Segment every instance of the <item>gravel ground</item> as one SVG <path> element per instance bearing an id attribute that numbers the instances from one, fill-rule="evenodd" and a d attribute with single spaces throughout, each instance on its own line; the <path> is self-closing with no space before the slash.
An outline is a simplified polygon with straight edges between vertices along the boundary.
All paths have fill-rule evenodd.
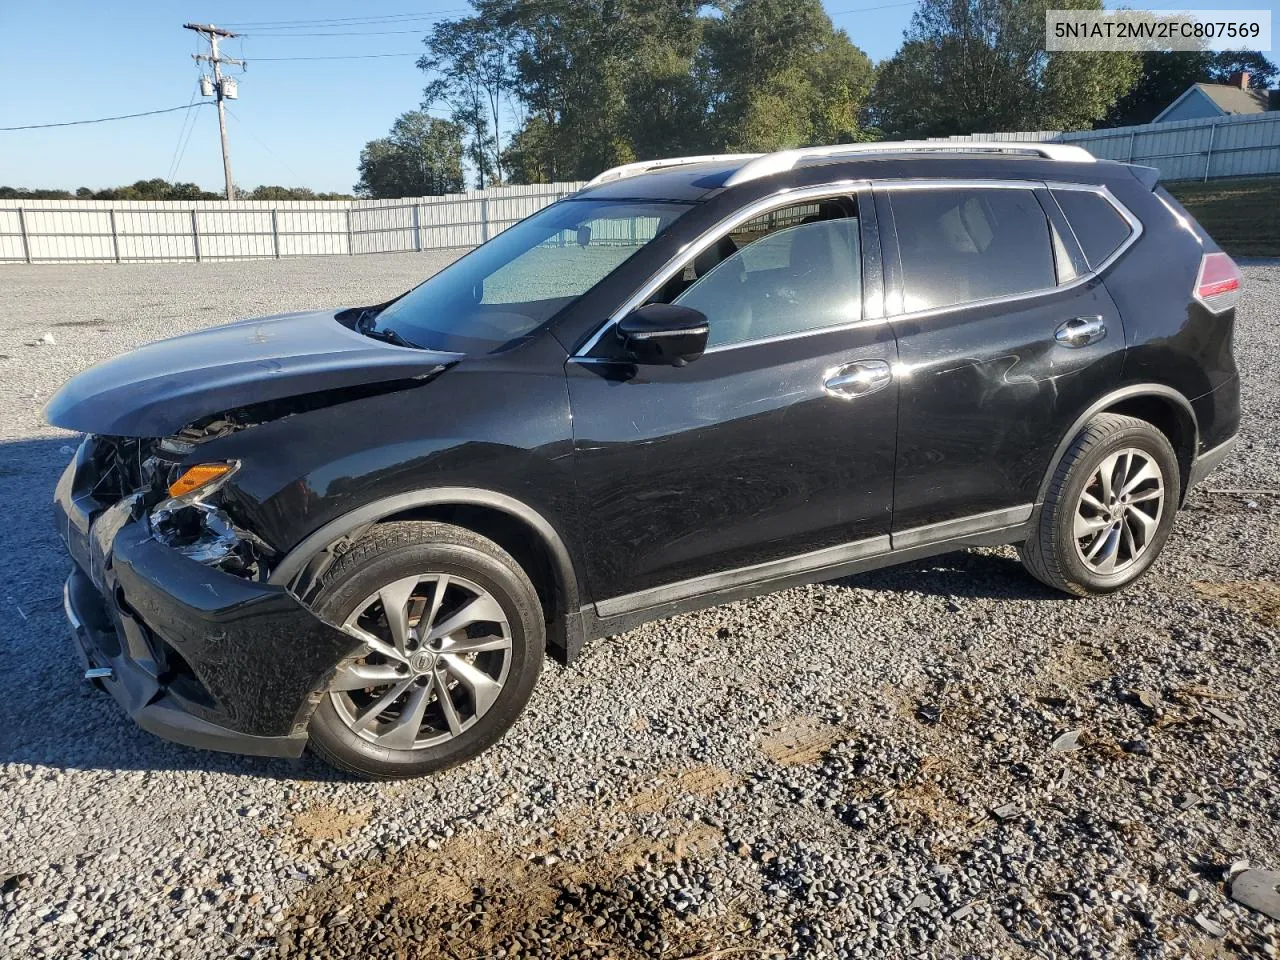
<path id="1" fill-rule="evenodd" d="M 80 682 L 57 596 L 67 564 L 48 522 L 47 500 L 72 438 L 40 424 L 40 406 L 73 372 L 145 341 L 242 316 L 341 302 L 376 302 L 448 258 L 390 256 L 245 264 L 0 267 L 0 502 L 5 506 L 0 563 L 0 956 L 184 957 L 783 956 L 1167 957 L 1276 956 L 1280 924 L 1229 899 L 1223 873 L 1239 862 L 1280 870 L 1280 429 L 1280 266 L 1250 266 L 1236 349 L 1246 379 L 1244 441 L 1236 457 L 1190 498 L 1163 557 L 1141 587 L 1110 599 L 1068 600 L 1037 586 L 1006 549 L 971 551 L 673 618 L 597 643 L 570 670 L 549 664 L 528 712 L 499 746 L 463 768 L 423 781 L 378 786 L 338 778 L 310 757 L 294 763 L 228 757 L 168 745 L 133 727 L 111 700 Z"/>

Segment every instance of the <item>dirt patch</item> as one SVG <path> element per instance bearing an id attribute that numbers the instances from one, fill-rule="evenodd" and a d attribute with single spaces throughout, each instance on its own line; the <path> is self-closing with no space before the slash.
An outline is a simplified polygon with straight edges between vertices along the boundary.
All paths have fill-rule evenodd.
<path id="1" fill-rule="evenodd" d="M 1225 606 L 1248 613 L 1269 627 L 1280 627 L 1280 582 L 1268 580 L 1234 581 L 1221 583 L 1197 582 L 1192 584 L 1194 590 L 1200 595 L 1217 601 Z"/>
<path id="2" fill-rule="evenodd" d="M 959 780 L 967 771 L 961 771 L 951 762 L 940 757 L 931 755 L 922 759 L 918 778 L 889 794 L 888 798 L 906 824 L 923 825 L 946 831 L 970 825 L 971 812 L 946 793 L 943 783 Z"/>
<path id="3" fill-rule="evenodd" d="M 613 807 L 568 809 L 547 829 L 535 833 L 533 827 L 461 834 L 433 850 L 418 844 L 365 862 L 315 885 L 300 896 L 277 942 L 282 955 L 469 958 L 520 954 L 547 958 L 590 957 L 631 960 L 655 956 L 685 957 L 717 954 L 751 942 L 746 906 L 712 918 L 684 913 L 657 889 L 657 879 L 670 869 L 697 870 L 697 862 L 724 849 L 722 832 L 707 824 L 674 816 L 657 837 L 634 829 L 635 815 Z M 697 767 L 672 780 L 690 788 L 728 781 Z"/>
<path id="4" fill-rule="evenodd" d="M 788 722 L 761 737 L 761 750 L 774 762 L 784 766 L 813 764 L 817 762 L 838 743 L 850 738 L 851 732 L 845 727 L 825 723 L 813 717 L 802 717 Z"/>
<path id="5" fill-rule="evenodd" d="M 1114 671 L 1113 661 L 1096 647 L 1081 643 L 1068 643 L 1055 646 L 1044 671 L 1043 679 L 1053 682 L 1064 689 L 1074 691 L 1110 677 Z"/>
<path id="6" fill-rule="evenodd" d="M 371 807 L 361 807 L 348 811 L 342 811 L 328 805 L 321 804 L 312 807 L 296 815 L 293 821 L 293 828 L 311 841 L 336 841 L 368 824 L 371 813 Z"/>
<path id="7" fill-rule="evenodd" d="M 722 768 L 706 765 L 701 765 L 689 769 L 667 771 L 655 778 L 653 787 L 640 791 L 621 805 L 621 809 L 636 813 L 655 813 L 664 810 L 683 795 L 709 796 L 735 783 L 737 779 L 733 773 Z"/>

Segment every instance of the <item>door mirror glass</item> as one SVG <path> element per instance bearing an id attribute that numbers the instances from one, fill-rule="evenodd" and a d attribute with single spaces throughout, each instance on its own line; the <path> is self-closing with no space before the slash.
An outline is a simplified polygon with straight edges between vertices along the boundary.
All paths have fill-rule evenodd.
<path id="1" fill-rule="evenodd" d="M 638 308 L 622 319 L 616 326 L 617 334 L 628 353 L 637 363 L 674 365 L 680 366 L 700 356 L 705 351 L 709 329 L 707 317 L 697 310 L 670 304 L 651 303 Z"/>

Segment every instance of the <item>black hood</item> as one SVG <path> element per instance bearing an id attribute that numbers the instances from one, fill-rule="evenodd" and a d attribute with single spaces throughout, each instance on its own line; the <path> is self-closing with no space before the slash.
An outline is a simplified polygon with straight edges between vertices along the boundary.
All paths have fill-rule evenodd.
<path id="1" fill-rule="evenodd" d="M 72 379 L 48 402 L 43 414 L 51 425 L 87 433 L 144 437 L 168 436 L 202 417 L 263 402 L 345 388 L 430 377 L 457 359 L 456 355 L 396 346 L 365 337 L 338 322 L 333 311 L 288 314 L 234 323 L 146 345 L 134 351 L 99 364 Z"/>

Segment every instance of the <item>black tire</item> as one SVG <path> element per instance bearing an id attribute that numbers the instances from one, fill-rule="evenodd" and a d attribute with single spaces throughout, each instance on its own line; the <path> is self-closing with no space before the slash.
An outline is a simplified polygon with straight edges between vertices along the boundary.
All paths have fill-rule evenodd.
<path id="1" fill-rule="evenodd" d="M 406 577 L 433 573 L 461 577 L 484 588 L 498 602 L 509 623 L 511 635 L 510 662 L 503 685 L 492 705 L 469 727 L 440 745 L 395 750 L 367 741 L 345 724 L 327 691 L 320 701 L 310 724 L 310 745 L 314 752 L 336 768 L 366 779 L 401 779 L 433 773 L 472 759 L 500 739 L 523 711 L 538 679 L 545 655 L 545 628 L 541 606 L 531 582 L 516 561 L 496 543 L 465 528 L 434 522 L 394 522 L 376 526 L 337 559 L 324 575 L 315 605 L 316 613 L 329 623 L 342 624 L 365 599 L 387 585 Z"/>
<path id="2" fill-rule="evenodd" d="M 1118 414 L 1101 414 L 1090 420 L 1068 449 L 1055 470 L 1043 503 L 1032 514 L 1029 537 L 1018 549 L 1025 568 L 1043 584 L 1076 596 L 1102 595 L 1121 590 L 1141 577 L 1157 558 L 1167 540 L 1180 500 L 1181 475 L 1177 456 L 1167 437 L 1149 422 Z M 1074 535 L 1077 507 L 1096 470 L 1111 453 L 1132 448 L 1145 454 L 1159 467 L 1164 485 L 1164 498 L 1159 520 L 1143 551 L 1123 569 L 1108 575 L 1091 568 L 1080 555 Z"/>

